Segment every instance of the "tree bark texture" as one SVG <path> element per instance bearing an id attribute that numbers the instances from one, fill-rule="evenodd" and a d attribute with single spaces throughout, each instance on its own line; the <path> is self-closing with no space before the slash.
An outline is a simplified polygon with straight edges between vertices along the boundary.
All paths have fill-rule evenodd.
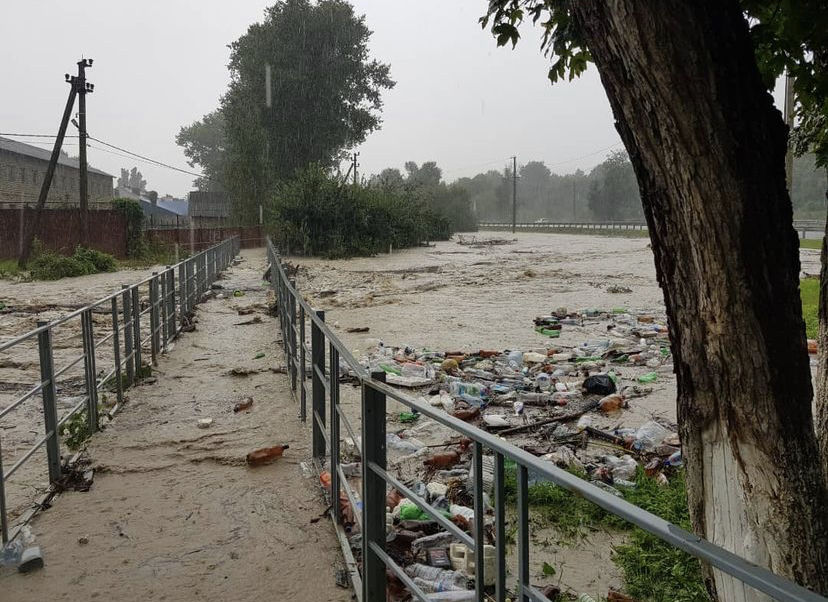
<path id="1" fill-rule="evenodd" d="M 798 240 L 792 225 L 792 208 L 785 181 L 786 128 L 760 78 L 746 24 L 736 0 L 578 0 L 570 5 L 598 69 L 622 137 L 635 168 L 651 238 L 658 278 L 666 302 L 678 390 L 678 414 L 686 465 L 691 517 L 697 533 L 737 554 L 822 593 L 828 593 L 828 493 L 821 468 L 811 406 L 812 390 L 799 294 Z M 767 599 L 758 592 L 715 570 L 707 586 L 726 601 Z"/>
<path id="2" fill-rule="evenodd" d="M 816 430 L 821 448 L 821 457 L 823 473 L 828 479 L 828 215 L 826 221 L 826 228 L 822 243 L 820 262 L 820 284 L 818 314 L 819 323 L 818 344 L 818 352 L 819 364 L 816 382 Z M 826 203 L 828 206 L 828 168 L 826 168 Z"/>

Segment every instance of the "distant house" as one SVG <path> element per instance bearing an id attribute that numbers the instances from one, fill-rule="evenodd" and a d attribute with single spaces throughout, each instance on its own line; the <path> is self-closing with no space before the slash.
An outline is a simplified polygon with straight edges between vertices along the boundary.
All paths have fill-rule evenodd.
<path id="1" fill-rule="evenodd" d="M 225 193 L 208 191 L 193 191 L 189 193 L 189 204 L 188 213 L 194 227 L 198 228 L 207 227 L 217 227 L 226 225 L 228 219 L 230 215 L 230 207 L 229 202 Z"/>
<path id="2" fill-rule="evenodd" d="M 119 186 L 116 190 L 116 196 L 119 198 L 126 198 L 139 201 L 145 217 L 145 222 L 148 227 L 163 226 L 161 227 L 187 226 L 188 219 L 185 214 L 183 215 L 167 207 L 169 202 L 162 204 L 162 199 L 152 198 L 148 195 L 146 191 L 138 191 L 137 189 L 124 187 Z"/>
<path id="3" fill-rule="evenodd" d="M 36 205 L 51 156 L 51 150 L 37 147 L 0 136 L 0 207 L 14 208 L 26 204 L 32 206 Z M 58 161 L 45 205 L 50 208 L 65 208 L 78 207 L 80 203 L 79 189 L 80 173 L 78 160 L 61 154 Z M 88 175 L 88 200 L 90 209 L 100 209 L 108 207 L 113 197 L 113 176 L 90 166 L 87 171 Z"/>
<path id="4" fill-rule="evenodd" d="M 180 216 L 188 216 L 189 202 L 187 199 L 178 199 L 169 195 L 165 195 L 157 199 L 157 205 Z"/>

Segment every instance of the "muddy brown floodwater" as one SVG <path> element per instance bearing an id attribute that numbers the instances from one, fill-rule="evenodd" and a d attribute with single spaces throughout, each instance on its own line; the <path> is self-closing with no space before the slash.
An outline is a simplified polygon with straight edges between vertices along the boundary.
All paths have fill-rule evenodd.
<path id="1" fill-rule="evenodd" d="M 298 420 L 287 377 L 275 370 L 279 323 L 267 313 L 268 293 L 260 278 L 266 267 L 264 250 L 244 250 L 241 263 L 229 269 L 221 283 L 228 291 L 198 306 L 196 332 L 185 333 L 154 371 L 155 383 L 130 389 L 125 407 L 106 428 L 91 439 L 87 453 L 96 476 L 90 492 L 66 492 L 33 520 L 32 530 L 44 554 L 45 568 L 26 575 L 0 568 L 0 598 L 5 602 L 33 602 L 41 600 L 168 601 L 351 600 L 350 592 L 336 585 L 337 569 L 342 566 L 338 544 L 328 519 L 319 517 L 326 510 L 317 484 L 301 475 L 300 462 L 310 456 L 310 433 Z M 271 465 L 252 468 L 245 464 L 245 455 L 256 448 L 289 443 L 285 456 Z M 254 400 L 250 409 L 236 413 L 233 405 L 251 396 Z M 213 418 L 209 428 L 198 428 L 199 419 Z M 243 291 L 243 296 L 233 297 L 233 290 Z M 231 375 L 233 368 L 247 375 Z"/>
<path id="2" fill-rule="evenodd" d="M 224 286 L 246 291 L 242 298 L 213 299 L 200 306 L 198 331 L 186 334 L 159 363 L 156 384 L 131 389 L 125 408 L 107 428 L 92 439 L 87 452 L 97 475 L 89 493 L 65 493 L 33 522 L 33 532 L 44 551 L 47 568 L 25 577 L 0 569 L 0 600 L 24 601 L 45 599 L 200 600 L 347 600 L 351 594 L 334 586 L 334 573 L 343 562 L 328 520 L 309 522 L 324 510 L 316 483 L 301 475 L 299 463 L 309 457 L 310 431 L 298 421 L 287 377 L 267 369 L 284 363 L 276 321 L 263 311 L 267 298 L 261 280 L 265 265 L 263 250 L 243 251 L 243 262 L 229 271 Z M 572 346 L 607 335 L 602 322 L 564 328 L 560 339 L 550 340 L 534 331 L 532 319 L 562 306 L 571 310 L 623 308 L 664 320 L 664 308 L 647 239 L 580 235 L 486 233 L 476 234 L 476 240 L 508 239 L 507 245 L 466 245 L 454 240 L 375 257 L 333 261 L 288 257 L 299 266 L 297 286 L 314 307 L 326 310 L 326 320 L 360 360 L 381 340 L 387 345 L 446 350 L 511 349 L 528 350 Z M 572 591 L 605 597 L 609 587 L 622 585 L 611 559 L 612 547 L 625 540 L 622 533 L 597 531 L 576 543 L 533 519 L 531 577 L 535 584 L 558 583 Z M 76 278 L 52 283 L 0 284 L 0 298 L 9 308 L 0 314 L 0 336 L 4 341 L 33 327 L 37 319 L 51 319 L 150 274 L 150 270 Z M 649 395 L 634 399 L 618 418 L 594 415 L 596 427 L 637 426 L 654 416 L 669 422 L 675 421 L 675 380 L 668 367 L 662 367 Z M 30 346 L 0 358 L 0 409 L 38 380 L 37 347 Z M 0 424 L 4 458 L 21 454 L 42 432 L 42 411 L 37 399 L 13 420 Z M 30 467 L 21 468 L 11 492 L 13 516 L 45 487 L 45 464 L 37 453 Z M 289 442 L 289 454 L 272 466 L 249 470 L 242 460 L 251 448 Z M 67 326 L 56 333 L 56 365 L 70 358 L 82 348 L 78 328 Z M 359 389 L 343 385 L 341 402 L 358 433 Z M 801 250 L 803 274 L 819 273 L 819 251 Z M 69 408 L 78 375 L 69 372 L 60 403 Z M 236 310 L 247 305 L 262 322 L 246 326 Z M 394 415 L 404 407 L 389 402 L 389 433 L 403 428 Z M 446 437 L 439 429 L 419 424 L 426 443 Z M 254 396 L 252 410 L 234 415 L 233 403 Z M 622 368 L 623 378 L 634 379 L 649 368 Z M 95 315 L 97 332 L 106 336 L 106 314 Z M 208 430 L 197 429 L 197 420 L 208 416 L 215 420 Z M 255 370 L 243 378 L 227 374 L 233 367 Z M 554 578 L 542 575 L 545 561 L 558 569 Z M 508 559 L 512 580 L 517 571 L 513 548 Z M 347 332 L 368 326 L 367 333 Z M 261 350 L 267 357 L 253 360 Z"/>
<path id="3" fill-rule="evenodd" d="M 531 350 L 576 346 L 587 340 L 607 337 L 606 322 L 587 322 L 585 326 L 564 326 L 560 338 L 551 340 L 534 331 L 533 318 L 564 306 L 570 310 L 624 308 L 632 313 L 652 315 L 659 322 L 666 320 L 662 293 L 657 283 L 649 239 L 586 235 L 485 232 L 461 237 L 467 242 L 506 239 L 509 245 L 460 245 L 459 237 L 424 248 L 409 249 L 375 257 L 344 260 L 328 260 L 291 257 L 286 260 L 299 266 L 296 285 L 313 306 L 326 311 L 326 320 L 359 361 L 381 341 L 388 346 L 407 346 L 438 351 Z M 622 579 L 611 559 L 612 547 L 624 541 L 623 533 L 595 531 L 577 543 L 532 519 L 531 574 L 533 584 L 557 583 L 575 593 L 587 592 L 597 599 L 606 596 L 609 586 L 619 587 Z M 676 386 L 671 364 L 658 368 L 659 376 L 648 395 L 631 400 L 619 417 L 591 413 L 594 426 L 604 429 L 626 426 L 637 427 L 653 417 L 673 424 L 676 416 Z M 345 388 L 341 397 L 347 413 L 358 426 L 359 390 Z M 819 274 L 819 251 L 801 250 L 802 274 Z M 631 382 L 651 368 L 627 366 L 613 368 Z M 389 432 L 407 427 L 394 422 L 394 414 L 408 408 L 389 402 Z M 437 428 L 437 437 L 428 438 L 425 426 L 420 437 L 427 445 L 448 436 Z M 543 576 L 542 568 L 545 561 L 558 569 L 554 577 Z M 513 548 L 508 559 L 511 575 L 516 575 L 517 561 Z M 367 327 L 370 331 L 358 334 L 347 330 Z"/>

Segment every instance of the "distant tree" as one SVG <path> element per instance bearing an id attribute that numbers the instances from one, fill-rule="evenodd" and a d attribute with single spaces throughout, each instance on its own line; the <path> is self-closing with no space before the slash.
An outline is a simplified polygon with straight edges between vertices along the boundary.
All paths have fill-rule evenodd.
<path id="1" fill-rule="evenodd" d="M 410 161 L 403 164 L 407 173 L 406 183 L 409 187 L 428 186 L 436 186 L 442 181 L 442 171 L 437 165 L 435 161 L 427 161 L 418 167 L 416 162 Z"/>
<path id="2" fill-rule="evenodd" d="M 134 189 L 140 192 L 145 191 L 147 183 L 139 170 L 134 166 L 131 170 L 121 168 L 118 182 L 118 186 L 122 188 Z"/>
<path id="3" fill-rule="evenodd" d="M 551 170 L 541 161 L 530 161 L 519 167 L 518 194 L 522 209 L 520 216 L 523 220 L 539 217 L 546 217 L 549 212 L 549 198 Z"/>
<path id="4" fill-rule="evenodd" d="M 198 190 L 220 190 L 225 176 L 227 143 L 225 118 L 221 109 L 216 109 L 188 126 L 182 126 L 176 136 L 176 143 L 181 146 L 190 166 L 193 167 L 200 166 L 205 176 L 195 179 L 194 184 Z"/>
<path id="5" fill-rule="evenodd" d="M 398 168 L 385 168 L 378 174 L 372 175 L 369 181 L 369 185 L 397 189 L 401 189 L 406 181 Z"/>
<path id="6" fill-rule="evenodd" d="M 120 168 L 120 175 L 118 181 L 118 187 L 123 188 L 129 188 L 129 169 Z"/>
<path id="7" fill-rule="evenodd" d="M 594 168 L 588 193 L 589 208 L 595 218 L 599 220 L 614 221 L 639 219 L 643 217 L 638 186 L 632 166 L 625 151 L 615 151 L 604 162 Z"/>
<path id="8" fill-rule="evenodd" d="M 342 0 L 283 0 L 266 9 L 264 22 L 251 25 L 246 33 L 231 45 L 229 65 L 231 82 L 221 104 L 226 136 L 226 161 L 224 184 L 231 194 L 237 211 L 241 216 L 253 214 L 263 195 L 278 180 L 292 177 L 297 170 L 313 162 L 326 169 L 333 166 L 343 151 L 360 143 L 381 124 L 382 91 L 393 87 L 389 65 L 370 59 L 368 44 L 371 34 L 362 16 L 357 16 L 352 5 Z M 265 66 L 271 69 L 270 107 L 265 104 Z"/>

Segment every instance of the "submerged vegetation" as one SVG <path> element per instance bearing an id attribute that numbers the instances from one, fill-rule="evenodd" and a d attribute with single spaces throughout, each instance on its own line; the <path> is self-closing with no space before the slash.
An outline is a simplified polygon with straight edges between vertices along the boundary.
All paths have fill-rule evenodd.
<path id="1" fill-rule="evenodd" d="M 684 602 L 701 602 L 709 600 L 704 584 L 699 560 L 639 528 L 608 512 L 577 494 L 549 482 L 538 482 L 529 486 L 529 505 L 537 524 L 554 527 L 566 541 L 587 537 L 590 531 L 603 529 L 621 532 L 626 535 L 626 542 L 614 548 L 613 560 L 622 572 L 625 592 L 637 600 L 668 600 Z M 680 471 L 671 477 L 668 484 L 662 486 L 639 469 L 633 487 L 621 490 L 625 500 L 686 530 L 691 531 L 684 472 Z M 505 484 L 507 502 L 515 504 L 517 491 L 515 466 L 508 463 Z M 572 470 L 577 477 L 584 478 L 585 474 Z"/>

